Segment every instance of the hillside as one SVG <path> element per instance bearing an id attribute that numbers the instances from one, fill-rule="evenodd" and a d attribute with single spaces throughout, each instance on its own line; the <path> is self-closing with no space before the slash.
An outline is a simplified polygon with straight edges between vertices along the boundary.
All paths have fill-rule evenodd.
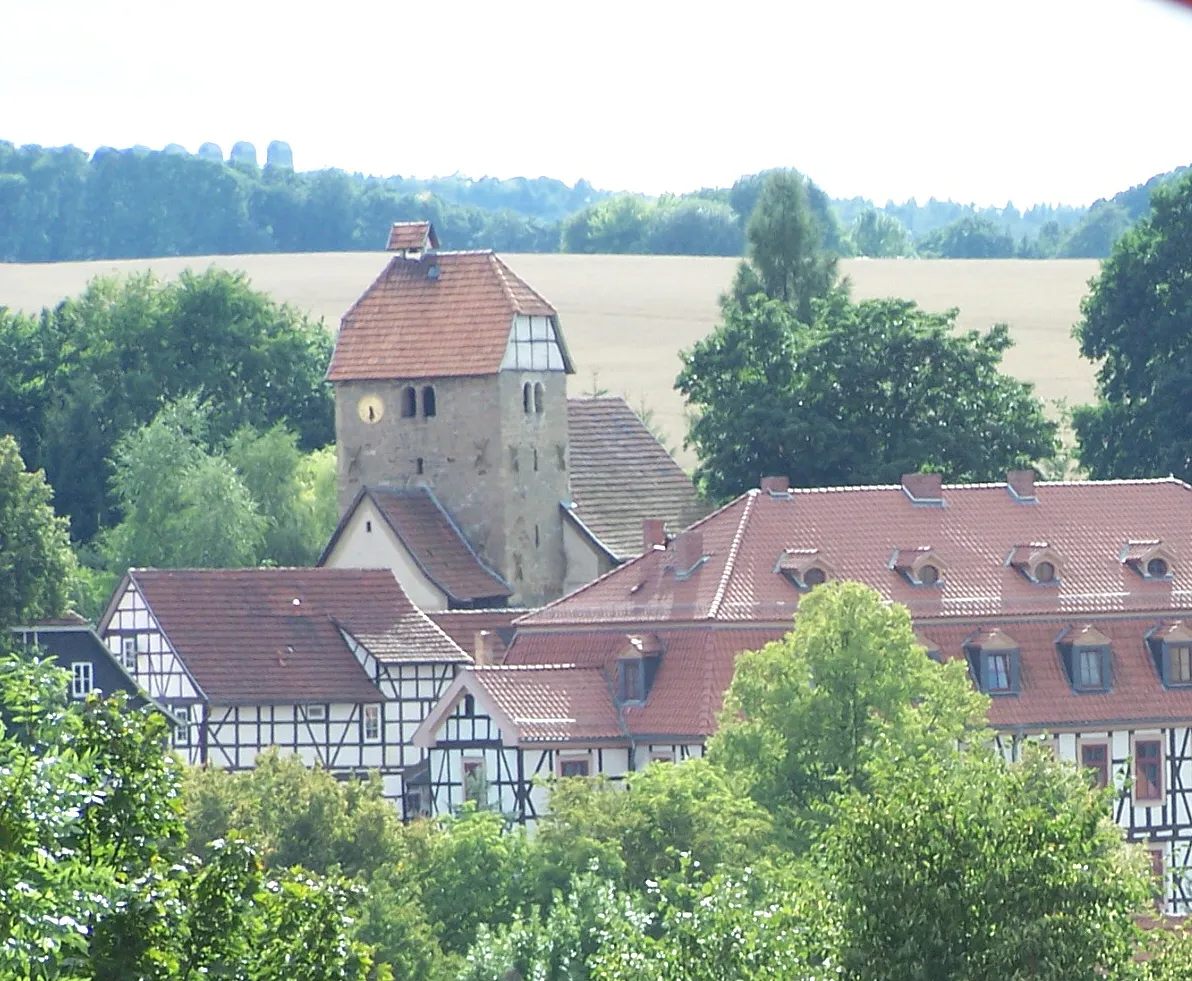
<path id="1" fill-rule="evenodd" d="M 737 260 L 728 258 L 541 254 L 508 254 L 510 265 L 555 304 L 579 371 L 569 384 L 572 395 L 592 390 L 594 374 L 600 386 L 650 407 L 673 444 L 680 445 L 684 429 L 682 401 L 671 388 L 679 367 L 678 353 L 716 325 L 718 294 L 728 286 Z M 1009 372 L 1036 383 L 1041 397 L 1078 403 L 1092 396 L 1092 367 L 1080 359 L 1069 331 L 1079 315 L 1079 301 L 1099 267 L 1095 260 L 852 260 L 840 264 L 859 298 L 893 295 L 910 297 L 929 309 L 960 307 L 960 327 L 981 330 L 1000 320 L 1009 323 L 1017 344 L 1005 360 Z M 246 271 L 256 286 L 325 320 L 331 327 L 382 268 L 387 258 L 383 253 L 330 253 L 326 254 L 278 254 L 28 265 L 0 264 L 0 305 L 33 311 L 80 291 L 90 278 L 107 273 L 151 269 L 163 277 L 212 264 Z"/>

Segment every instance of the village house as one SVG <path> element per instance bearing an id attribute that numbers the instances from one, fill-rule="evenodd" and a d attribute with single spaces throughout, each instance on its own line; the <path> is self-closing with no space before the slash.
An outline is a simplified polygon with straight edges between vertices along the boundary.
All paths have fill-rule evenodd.
<path id="1" fill-rule="evenodd" d="M 259 754 L 270 748 L 299 755 L 308 765 L 320 765 L 339 777 L 379 772 L 385 792 L 409 817 L 423 812 L 429 804 L 418 789 L 424 755 L 411 742 L 414 731 L 470 657 L 411 602 L 389 570 L 260 568 L 225 570 L 130 570 L 116 590 L 97 630 L 107 648 L 147 692 L 182 720 L 174 731 L 174 747 L 187 762 L 237 770 L 252 768 Z"/>
<path id="2" fill-rule="evenodd" d="M 772 478 L 671 539 L 656 522 L 644 522 L 644 552 L 581 590 L 520 618 L 502 664 L 465 667 L 418 729 L 414 740 L 428 751 L 432 808 L 441 814 L 474 795 L 524 824 L 542 815 L 547 796 L 542 775 L 602 774 L 615 780 L 651 761 L 698 756 L 711 733 L 738 654 L 782 636 L 791 626 L 801 595 L 830 579 L 852 579 L 909 608 L 921 643 L 935 659 L 964 659 L 975 683 L 992 697 L 989 719 L 1004 753 L 1014 759 L 1027 739 L 1045 739 L 1059 755 L 1089 769 L 1098 784 L 1115 788 L 1114 815 L 1132 840 L 1146 843 L 1166 880 L 1167 906 L 1174 913 L 1192 912 L 1192 885 L 1186 881 L 1192 844 L 1192 488 L 1175 479 L 1040 483 L 1024 470 L 994 484 L 942 485 L 938 475 L 907 475 L 900 485 L 792 490 L 785 479 Z"/>
<path id="3" fill-rule="evenodd" d="M 567 399 L 566 378 L 575 371 L 555 308 L 491 251 L 442 252 L 430 222 L 394 224 L 388 247 L 394 255 L 376 280 L 343 317 L 328 375 L 335 392 L 341 522 L 319 563 L 330 567 L 391 568 L 416 603 L 427 611 L 539 605 L 582 585 L 634 554 L 643 507 L 678 529 L 703 514 L 692 482 L 621 398 Z"/>

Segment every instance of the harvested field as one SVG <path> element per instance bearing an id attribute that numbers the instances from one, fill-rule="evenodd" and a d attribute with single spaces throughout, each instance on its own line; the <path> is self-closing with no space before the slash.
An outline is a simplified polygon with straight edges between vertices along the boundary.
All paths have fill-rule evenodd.
<path id="1" fill-rule="evenodd" d="M 654 409 L 656 420 L 676 446 L 684 433 L 681 401 L 671 387 L 679 368 L 678 352 L 705 334 L 717 323 L 717 296 L 730 284 L 736 261 L 728 258 L 516 254 L 507 256 L 512 267 L 555 304 L 579 373 L 570 381 L 573 395 L 592 390 L 595 375 L 600 386 Z M 860 260 L 841 263 L 858 298 L 896 295 L 914 299 L 927 309 L 960 308 L 959 326 L 983 330 L 999 320 L 1009 323 L 1016 343 L 1004 362 L 1008 371 L 1035 384 L 1041 397 L 1079 403 L 1092 396 L 1092 368 L 1080 359 L 1069 329 L 1079 316 L 1079 303 L 1099 265 L 1095 260 Z M 33 311 L 80 291 L 92 276 L 150 269 L 167 278 L 186 268 L 202 269 L 212 264 L 247 272 L 255 286 L 324 319 L 332 326 L 381 269 L 387 258 L 382 252 L 167 258 L 129 261 L 0 266 L 0 306 Z M 693 462 L 686 452 L 680 458 L 686 466 Z"/>

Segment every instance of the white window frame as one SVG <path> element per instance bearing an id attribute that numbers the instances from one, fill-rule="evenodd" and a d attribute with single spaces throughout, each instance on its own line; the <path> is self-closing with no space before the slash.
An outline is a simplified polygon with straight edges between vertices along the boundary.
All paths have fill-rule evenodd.
<path id="1" fill-rule="evenodd" d="M 91 661 L 76 661 L 71 664 L 72 679 L 71 686 L 72 697 L 78 699 L 84 698 L 94 690 L 94 667 Z"/>
<path id="2" fill-rule="evenodd" d="M 126 670 L 135 671 L 137 666 L 137 655 L 139 652 L 139 638 L 136 634 L 132 636 L 124 636 L 121 640 L 121 664 Z"/>
<path id="3" fill-rule="evenodd" d="M 468 783 L 469 769 L 474 768 L 479 771 L 481 783 L 488 784 L 486 759 L 482 756 L 463 756 L 460 763 L 460 772 L 461 800 L 466 801 L 470 799 L 468 793 Z"/>
<path id="4" fill-rule="evenodd" d="M 574 763 L 582 763 L 586 765 L 588 772 L 582 776 L 592 777 L 594 771 L 594 767 L 591 753 L 587 752 L 581 753 L 572 752 L 568 753 L 559 753 L 556 764 L 556 776 L 563 779 L 563 768 L 565 764 Z"/>
<path id="5" fill-rule="evenodd" d="M 362 715 L 363 737 L 366 742 L 379 742 L 381 737 L 381 706 L 377 704 L 364 704 Z"/>
<path id="6" fill-rule="evenodd" d="M 325 722 L 328 717 L 326 704 L 316 703 L 314 704 L 306 704 L 304 707 L 304 716 L 307 722 Z"/>

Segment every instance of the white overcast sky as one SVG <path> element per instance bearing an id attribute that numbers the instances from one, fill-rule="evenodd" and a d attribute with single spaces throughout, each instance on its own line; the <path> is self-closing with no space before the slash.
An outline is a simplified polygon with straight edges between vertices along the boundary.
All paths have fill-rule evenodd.
<path id="1" fill-rule="evenodd" d="M 728 184 L 738 176 L 771 166 L 797 166 L 835 196 L 946 198 L 988 204 L 1050 202 L 1085 204 L 1192 159 L 1192 10 L 1168 0 L 838 0 L 716 3 L 421 0 L 345 0 L 282 3 L 242 0 L 0 0 L 0 140 L 80 147 L 181 144 L 254 142 L 262 158 L 271 138 L 289 141 L 299 170 L 333 166 L 372 174 L 585 177 L 600 187 L 657 193 Z"/>

